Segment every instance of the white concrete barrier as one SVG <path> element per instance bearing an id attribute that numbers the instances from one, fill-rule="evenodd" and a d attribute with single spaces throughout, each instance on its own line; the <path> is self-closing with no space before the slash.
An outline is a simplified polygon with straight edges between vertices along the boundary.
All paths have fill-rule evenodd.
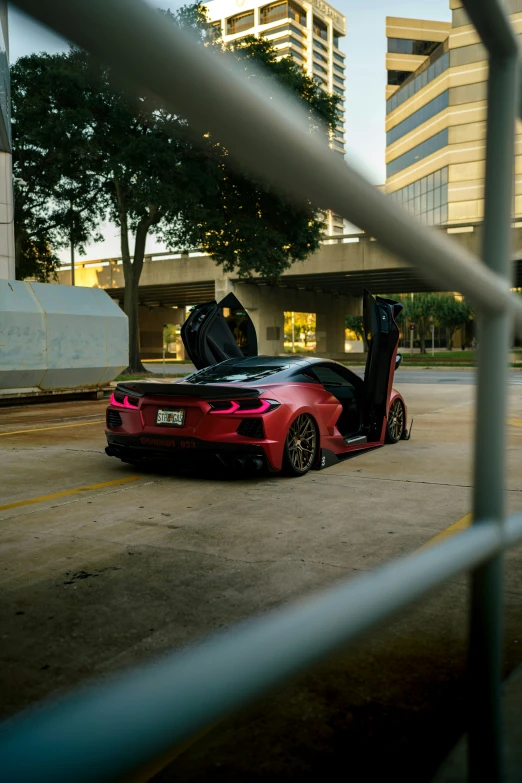
<path id="1" fill-rule="evenodd" d="M 128 318 L 103 289 L 52 285 L 0 279 L 0 398 L 85 391 L 94 391 L 106 385 L 128 365 Z"/>

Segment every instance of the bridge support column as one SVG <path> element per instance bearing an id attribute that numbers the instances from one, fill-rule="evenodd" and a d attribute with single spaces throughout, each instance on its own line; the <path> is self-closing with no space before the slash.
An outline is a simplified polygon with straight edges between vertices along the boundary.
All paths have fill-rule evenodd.
<path id="1" fill-rule="evenodd" d="M 278 355 L 284 353 L 284 312 L 307 312 L 316 314 L 317 355 L 334 358 L 343 358 L 345 353 L 345 316 L 350 315 L 362 315 L 362 297 L 348 296 L 283 287 L 233 281 L 227 278 L 216 279 L 216 297 L 218 301 L 232 291 L 247 310 L 254 324 L 258 338 L 258 354 L 263 355 Z"/>
<path id="2" fill-rule="evenodd" d="M 258 342 L 258 355 L 278 355 L 284 353 L 284 306 L 282 302 L 282 290 L 269 286 L 260 286 L 255 284 L 235 282 L 227 278 L 216 281 L 216 297 L 218 301 L 229 293 L 233 292 L 248 312 L 256 330 Z"/>
<path id="3" fill-rule="evenodd" d="M 151 308 L 144 306 L 139 306 L 139 329 L 140 351 L 142 360 L 153 359 L 161 359 L 163 350 L 163 326 L 169 324 L 182 324 L 185 319 L 185 308 L 163 307 L 155 307 Z M 176 358 L 184 358 L 184 353 L 181 340 L 178 340 L 176 350 Z M 181 349 L 183 355 L 179 355 Z"/>
<path id="4" fill-rule="evenodd" d="M 316 352 L 319 356 L 336 355 L 345 353 L 345 318 L 347 314 L 346 302 L 342 300 L 337 300 L 332 297 L 327 310 L 317 312 L 316 317 Z"/>
<path id="5" fill-rule="evenodd" d="M 323 293 L 317 295 L 318 299 L 316 315 L 316 355 L 337 359 L 342 359 L 345 355 L 345 318 L 349 315 L 362 315 L 362 297 L 342 296 Z"/>

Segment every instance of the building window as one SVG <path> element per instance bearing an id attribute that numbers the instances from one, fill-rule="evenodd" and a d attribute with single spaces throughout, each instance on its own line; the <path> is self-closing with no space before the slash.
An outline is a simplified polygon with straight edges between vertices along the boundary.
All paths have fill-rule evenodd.
<path id="1" fill-rule="evenodd" d="M 322 66 L 316 63 L 314 63 L 314 70 L 318 70 L 321 74 L 328 74 L 328 71 Z"/>
<path id="2" fill-rule="evenodd" d="M 278 41 L 277 44 L 278 44 L 277 51 L 278 53 L 286 55 L 291 55 L 299 62 L 300 66 L 306 59 L 301 53 L 293 51 L 283 52 L 282 49 L 288 49 L 290 45 L 294 43 L 294 42 L 290 40 L 284 41 Z M 281 42 L 282 46 L 280 48 L 279 45 Z"/>
<path id="3" fill-rule="evenodd" d="M 261 9 L 260 22 L 262 24 L 267 24 L 276 21 L 280 19 L 284 19 L 288 17 L 287 6 L 287 2 L 280 2 L 266 6 Z"/>
<path id="4" fill-rule="evenodd" d="M 448 89 L 417 111 L 413 113 L 405 120 L 388 131 L 386 135 L 386 144 L 390 145 L 417 127 L 435 116 L 449 106 L 449 89 Z"/>
<path id="5" fill-rule="evenodd" d="M 306 11 L 299 5 L 291 1 L 288 4 L 288 15 L 289 17 L 303 26 L 306 27 L 307 23 L 307 18 Z"/>
<path id="6" fill-rule="evenodd" d="M 335 52 L 333 52 L 333 58 L 343 65 L 344 67 L 344 56 L 339 53 Z"/>
<path id="7" fill-rule="evenodd" d="M 387 81 L 388 85 L 402 85 L 407 78 L 411 75 L 411 71 L 387 70 Z"/>
<path id="8" fill-rule="evenodd" d="M 333 43 L 336 48 L 339 48 L 339 42 L 342 35 L 339 33 L 334 29 L 333 32 Z"/>
<path id="9" fill-rule="evenodd" d="M 386 165 L 386 170 L 387 178 L 427 157 L 443 147 L 448 145 L 448 129 L 446 128 L 410 150 L 396 158 Z"/>
<path id="10" fill-rule="evenodd" d="M 323 51 L 328 52 L 328 48 L 321 42 L 314 39 L 313 43 L 315 47 L 316 47 Z"/>
<path id="11" fill-rule="evenodd" d="M 268 24 L 280 19 L 289 18 L 306 27 L 306 11 L 296 3 L 291 2 L 280 2 L 265 6 L 261 10 L 261 24 Z"/>
<path id="12" fill-rule="evenodd" d="M 317 51 L 313 51 L 313 56 L 321 62 L 328 64 L 328 59 L 321 54 L 320 55 Z"/>
<path id="13" fill-rule="evenodd" d="M 279 37 L 281 38 L 271 39 L 270 42 L 273 46 L 277 46 L 281 44 L 287 44 L 285 45 L 291 44 L 300 48 L 304 49 L 305 47 L 303 43 L 297 39 L 293 37 Z"/>
<path id="14" fill-rule="evenodd" d="M 211 24 L 209 28 L 209 34 L 210 40 L 215 41 L 220 38 L 222 33 L 221 28 L 221 23 L 222 22 L 218 21 Z"/>
<path id="15" fill-rule="evenodd" d="M 334 86 L 334 92 L 344 99 L 344 90 L 337 88 L 339 87 Z"/>
<path id="16" fill-rule="evenodd" d="M 424 41 L 395 38 L 388 38 L 388 52 L 391 53 L 411 55 L 418 55 L 429 56 L 438 47 L 440 42 Z"/>
<path id="17" fill-rule="evenodd" d="M 342 67 L 338 65 L 335 63 L 333 63 L 333 69 L 343 76 L 344 79 L 345 70 L 344 67 Z"/>
<path id="18" fill-rule="evenodd" d="M 327 40 L 327 26 L 318 18 L 315 15 L 313 18 L 313 31 L 316 35 L 324 40 Z"/>
<path id="19" fill-rule="evenodd" d="M 227 35 L 232 35 L 254 27 L 254 11 L 248 11 L 250 12 L 243 13 L 227 19 Z"/>
<path id="20" fill-rule="evenodd" d="M 445 167 L 401 189 L 390 194 L 390 198 L 409 213 L 427 225 L 435 225 L 447 223 L 448 219 L 448 167 Z"/>
<path id="21" fill-rule="evenodd" d="M 275 34 L 288 34 L 289 32 L 295 35 L 301 39 L 306 36 L 306 32 L 301 28 L 300 28 L 292 22 L 286 21 L 282 23 L 265 30 L 260 33 L 263 37 L 267 37 L 271 36 Z"/>
<path id="22" fill-rule="evenodd" d="M 403 86 L 392 95 L 386 102 L 386 113 L 388 114 L 395 109 L 421 89 L 449 68 L 449 51 L 442 54 L 442 50 L 440 55 L 426 68 L 420 73 L 414 72 Z"/>

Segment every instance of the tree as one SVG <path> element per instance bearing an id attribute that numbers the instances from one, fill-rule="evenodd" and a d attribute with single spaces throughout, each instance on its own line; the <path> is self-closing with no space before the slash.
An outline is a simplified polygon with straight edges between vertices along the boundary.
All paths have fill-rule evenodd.
<path id="1" fill-rule="evenodd" d="M 216 143 L 211 150 L 217 161 L 215 188 L 205 193 L 201 202 L 199 215 L 186 214 L 193 230 L 196 225 L 198 245 L 228 272 L 236 271 L 240 277 L 251 277 L 254 273 L 276 280 L 294 261 L 303 260 L 318 247 L 325 224 L 309 203 L 298 208 L 267 185 L 254 181 L 249 174 L 230 165 L 227 150 Z M 277 59 L 278 54 L 268 39 L 249 36 L 228 46 L 214 40 L 213 46 L 234 55 L 239 62 L 246 78 L 261 81 L 273 76 L 307 105 L 310 132 L 329 134 L 339 119 L 339 96 L 326 94 L 291 58 Z M 200 25 L 206 26 L 206 11 L 198 4 Z M 163 237 L 172 245 L 167 231 Z"/>
<path id="2" fill-rule="evenodd" d="M 126 93 L 114 80 L 110 70 L 85 53 L 74 48 L 66 55 L 35 57 L 32 82 L 21 79 L 18 93 L 21 102 L 29 92 L 35 92 L 49 120 L 44 139 L 41 135 L 37 112 L 29 101 L 30 110 L 20 116 L 18 142 L 27 158 L 37 149 L 30 175 L 20 176 L 31 183 L 28 194 L 35 190 L 48 196 L 37 204 L 32 200 L 23 205 L 25 227 L 38 215 L 40 236 L 48 237 L 54 249 L 71 237 L 80 244 L 89 234 L 104 210 L 119 225 L 125 285 L 123 308 L 129 318 L 129 372 L 145 371 L 139 357 L 138 290 L 148 235 L 153 233 L 173 248 L 203 247 L 227 272 L 236 269 L 242 278 L 256 273 L 275 278 L 294 260 L 303 259 L 319 245 L 322 223 L 309 205 L 298 208 L 229 164 L 228 152 L 207 133 L 203 136 L 192 133 L 185 120 L 163 106 L 154 95 Z M 261 63 L 309 104 L 310 132 L 323 132 L 336 121 L 338 97 L 328 96 L 293 63 L 287 60 L 278 62 L 269 42 L 250 38 L 235 50 L 249 78 L 262 78 Z M 199 45 L 209 44 L 205 9 L 198 3 L 165 14 L 167 21 L 199 31 Z M 38 158 L 47 164 L 47 175 L 38 188 Z M 26 130 L 32 140 L 27 150 L 24 146 Z"/>
<path id="3" fill-rule="evenodd" d="M 386 296 L 402 303 L 404 307 L 398 318 L 399 323 L 405 332 L 409 327 L 409 323 L 413 322 L 419 335 L 421 355 L 426 353 L 426 337 L 430 324 L 437 324 L 448 329 L 450 336 L 449 349 L 451 350 L 453 337 L 456 331 L 467 323 L 472 316 L 472 309 L 466 300 L 458 298 L 452 293 L 442 293 L 422 292 L 420 293 L 396 295 L 392 294 Z"/>
<path id="4" fill-rule="evenodd" d="M 398 318 L 399 324 L 401 324 L 404 331 L 408 330 L 410 322 L 414 323 L 420 339 L 420 354 L 426 354 L 426 337 L 430 324 L 436 320 L 438 313 L 438 300 L 439 294 L 428 292 L 422 292 L 411 295 L 400 295 L 392 294 L 387 297 L 401 302 L 404 306 Z"/>
<path id="5" fill-rule="evenodd" d="M 71 56 L 62 54 L 54 55 L 39 54 L 21 58 L 11 67 L 13 161 L 15 212 L 15 264 L 17 279 L 33 277 L 44 282 L 54 275 L 59 262 L 55 251 L 73 242 L 81 252 L 85 243 L 99 238 L 97 225 L 105 210 L 102 192 L 103 184 L 96 150 L 90 138 L 91 131 L 85 106 L 86 74 L 80 62 L 71 62 Z"/>
<path id="6" fill-rule="evenodd" d="M 451 350 L 453 346 L 453 339 L 456 331 L 460 328 L 464 330 L 466 325 L 472 317 L 473 312 L 471 306 L 465 299 L 456 297 L 452 294 L 440 294 L 437 306 L 437 317 L 440 325 L 448 330 L 449 338 L 449 342 L 448 349 Z"/>
<path id="7" fill-rule="evenodd" d="M 366 334 L 364 329 L 363 318 L 362 316 L 345 316 L 345 328 L 352 331 L 359 339 L 363 341 L 364 349 L 366 351 L 368 350 L 368 346 L 366 340 Z"/>
<path id="8" fill-rule="evenodd" d="M 285 312 L 284 331 L 285 335 L 294 336 L 295 340 L 299 341 L 302 339 L 304 343 L 304 347 L 308 348 L 308 342 L 316 330 L 316 314 L 312 313 L 294 312 L 295 313 Z"/>

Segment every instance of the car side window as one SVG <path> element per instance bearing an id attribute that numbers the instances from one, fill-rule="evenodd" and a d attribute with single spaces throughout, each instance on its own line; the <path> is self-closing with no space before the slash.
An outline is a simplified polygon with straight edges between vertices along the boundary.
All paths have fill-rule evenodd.
<path id="1" fill-rule="evenodd" d="M 355 389 L 354 384 L 334 368 L 327 366 L 313 366 L 313 373 L 321 383 L 326 386 L 347 387 Z"/>

